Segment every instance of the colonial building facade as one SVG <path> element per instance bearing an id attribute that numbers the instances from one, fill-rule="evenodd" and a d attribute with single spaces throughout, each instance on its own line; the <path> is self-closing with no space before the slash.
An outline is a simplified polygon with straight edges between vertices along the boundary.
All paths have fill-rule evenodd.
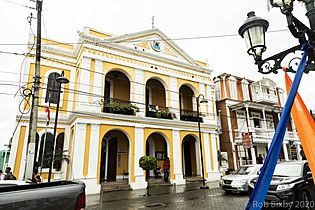
<path id="1" fill-rule="evenodd" d="M 216 131 L 217 125 L 214 84 L 210 76 L 212 72 L 206 63 L 194 60 L 159 30 L 155 29 L 119 36 L 115 36 L 86 27 L 83 32 L 79 32 L 79 40 L 77 44 L 66 44 L 46 39 L 42 39 L 41 79 L 39 119 L 38 121 L 36 151 L 35 157 L 42 171 L 42 176 L 46 179 L 49 165 L 49 152 L 54 149 L 56 158 L 60 153 L 69 157 L 69 163 L 62 161 L 61 169 L 54 165 L 54 179 L 83 180 L 86 184 L 88 194 L 101 192 L 101 185 L 125 179 L 132 190 L 146 188 L 147 184 L 144 171 L 139 167 L 140 156 L 148 155 L 155 156 L 158 161 L 158 166 L 162 167 L 164 158 L 170 158 L 170 184 L 183 185 L 188 177 L 198 176 L 202 175 L 200 143 L 198 136 L 197 119 L 201 120 L 201 141 L 204 164 L 204 176 L 209 181 L 219 179 L 218 162 L 219 139 Z M 23 115 L 13 140 L 9 163 L 18 179 L 24 179 L 28 142 L 29 116 Z M 62 72 L 71 82 L 62 87 L 56 140 L 52 140 L 54 121 L 58 93 L 56 79 Z M 35 57 L 30 55 L 26 61 L 23 81 L 31 84 L 33 80 Z M 200 114 L 196 113 L 197 105 L 196 99 L 201 93 L 209 102 L 200 104 Z M 47 129 L 45 107 L 50 101 L 51 121 Z"/>
<path id="2" fill-rule="evenodd" d="M 248 164 L 256 164 L 256 159 L 260 153 L 264 159 L 265 158 L 271 143 L 274 133 L 282 112 L 284 103 L 284 92 L 281 88 L 277 87 L 275 82 L 267 78 L 264 78 L 258 81 L 254 81 L 224 73 L 214 78 L 216 97 L 217 111 L 220 116 L 221 128 L 220 140 L 221 150 L 228 153 L 228 160 L 229 168 L 235 169 L 241 165 Z M 279 158 L 284 160 L 295 159 L 300 159 L 300 142 L 292 118 L 290 118 Z M 250 142 L 245 142 L 247 133 L 251 133 Z"/>

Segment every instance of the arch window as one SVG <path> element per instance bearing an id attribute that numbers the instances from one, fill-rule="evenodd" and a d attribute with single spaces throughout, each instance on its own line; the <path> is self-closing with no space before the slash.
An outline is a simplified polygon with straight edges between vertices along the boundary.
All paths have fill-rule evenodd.
<path id="1" fill-rule="evenodd" d="M 60 76 L 60 74 L 56 72 L 51 72 L 48 77 L 47 88 L 45 99 L 45 103 L 49 102 L 53 104 L 57 104 L 58 102 L 58 100 L 57 102 L 59 90 L 60 82 L 59 84 L 56 80 L 56 78 Z"/>
<path id="2" fill-rule="evenodd" d="M 38 158 L 38 163 L 40 167 L 45 168 L 49 168 L 50 164 L 50 159 L 51 151 L 53 150 L 54 144 L 53 138 L 53 134 L 47 132 L 45 135 L 45 133 L 41 136 L 40 147 Z M 45 145 L 44 147 L 44 143 L 45 141 Z M 44 148 L 45 146 L 45 150 Z M 43 151 L 44 149 L 44 153 Z"/>

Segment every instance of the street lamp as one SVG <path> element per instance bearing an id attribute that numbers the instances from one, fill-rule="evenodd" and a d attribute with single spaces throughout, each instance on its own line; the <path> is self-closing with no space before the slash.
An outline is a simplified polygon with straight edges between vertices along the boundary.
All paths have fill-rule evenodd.
<path id="1" fill-rule="evenodd" d="M 284 51 L 265 59 L 262 59 L 262 54 L 267 48 L 265 44 L 265 33 L 267 30 L 269 25 L 268 21 L 256 16 L 254 12 L 249 12 L 247 20 L 244 23 L 239 29 L 239 35 L 244 38 L 248 49 L 248 54 L 253 56 L 258 67 L 258 72 L 265 74 L 274 73 L 278 73 L 278 69 L 282 69 L 282 62 L 287 55 L 298 51 L 302 51 L 302 47 L 307 42 L 310 46 L 306 51 L 308 58 L 304 72 L 307 73 L 315 70 L 315 55 L 314 51 L 315 43 L 315 0 L 296 0 L 304 3 L 307 10 L 306 16 L 308 17 L 310 23 L 310 27 L 307 26 L 292 15 L 294 0 L 269 0 L 272 6 L 280 8 L 281 12 L 286 16 L 289 30 L 294 37 L 298 39 L 299 44 Z M 296 57 L 291 59 L 287 68 L 286 67 L 286 72 L 297 72 L 293 69 L 293 65 L 296 64 L 295 59 L 301 59 Z"/>
<path id="2" fill-rule="evenodd" d="M 201 163 L 202 169 L 202 181 L 203 185 L 199 188 L 202 189 L 209 189 L 209 187 L 205 185 L 204 171 L 203 158 L 203 152 L 201 138 L 200 120 L 200 118 L 199 107 L 200 103 L 208 103 L 208 100 L 206 100 L 203 94 L 200 94 L 197 98 L 196 96 L 197 111 L 198 121 L 197 119 L 198 123 L 199 140 L 200 146 Z M 200 101 L 201 96 L 202 98 Z"/>
<path id="3" fill-rule="evenodd" d="M 61 76 L 57 77 L 56 80 L 58 83 L 58 88 L 57 103 L 55 119 L 54 129 L 53 138 L 53 145 L 56 145 L 55 144 L 56 132 L 58 119 L 58 115 L 60 99 L 61 87 L 62 84 L 66 84 L 70 82 L 69 81 L 64 75 L 64 71 L 62 71 Z M 49 169 L 48 182 L 50 182 L 51 178 L 52 166 L 53 160 L 54 146 L 53 147 L 50 156 L 50 164 Z"/>

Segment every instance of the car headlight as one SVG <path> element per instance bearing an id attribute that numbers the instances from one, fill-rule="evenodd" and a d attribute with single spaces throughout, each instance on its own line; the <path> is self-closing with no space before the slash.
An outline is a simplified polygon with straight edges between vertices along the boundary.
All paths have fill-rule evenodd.
<path id="1" fill-rule="evenodd" d="M 248 181 L 245 179 L 241 180 L 234 180 L 232 184 L 240 185 L 243 184 L 244 184 Z"/>
<path id="2" fill-rule="evenodd" d="M 293 188 L 294 186 L 294 184 L 292 183 L 290 184 L 282 184 L 277 186 L 276 191 L 284 190 Z"/>

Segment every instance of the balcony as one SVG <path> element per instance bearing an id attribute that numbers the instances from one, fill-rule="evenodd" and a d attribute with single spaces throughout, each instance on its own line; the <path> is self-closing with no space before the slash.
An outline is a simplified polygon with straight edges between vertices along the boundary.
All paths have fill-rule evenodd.
<path id="1" fill-rule="evenodd" d="M 180 120 L 186 121 L 197 122 L 198 122 L 198 117 L 199 117 L 200 122 L 203 122 L 203 118 L 199 116 L 198 116 L 198 112 L 197 111 L 193 111 L 189 110 L 180 109 Z"/>
<path id="2" fill-rule="evenodd" d="M 272 94 L 263 93 L 259 92 L 257 92 L 253 94 L 253 101 L 256 102 L 270 104 L 277 104 L 278 102 L 277 96 Z"/>
<path id="3" fill-rule="evenodd" d="M 273 137 L 275 132 L 275 130 L 260 128 L 251 128 L 250 127 L 249 132 L 252 132 L 252 139 L 254 143 L 271 143 Z M 294 141 L 299 141 L 299 139 L 296 132 L 292 131 L 286 131 L 284 138 L 285 141 L 293 140 Z M 248 132 L 248 130 L 241 130 L 235 129 L 234 132 L 235 133 L 235 137 L 234 138 L 236 143 L 238 143 L 242 144 L 242 132 Z"/>
<path id="4" fill-rule="evenodd" d="M 176 118 L 175 114 L 171 112 L 170 112 L 168 107 L 166 107 L 154 105 L 149 104 L 148 106 L 147 104 L 146 117 L 160 118 L 165 119 L 172 119 Z"/>
<path id="5" fill-rule="evenodd" d="M 138 107 L 130 103 L 132 102 L 123 100 L 119 99 L 111 98 L 106 100 L 105 100 L 103 104 L 103 112 L 108 113 L 120 114 L 127 115 L 135 115 L 138 110 Z"/>

